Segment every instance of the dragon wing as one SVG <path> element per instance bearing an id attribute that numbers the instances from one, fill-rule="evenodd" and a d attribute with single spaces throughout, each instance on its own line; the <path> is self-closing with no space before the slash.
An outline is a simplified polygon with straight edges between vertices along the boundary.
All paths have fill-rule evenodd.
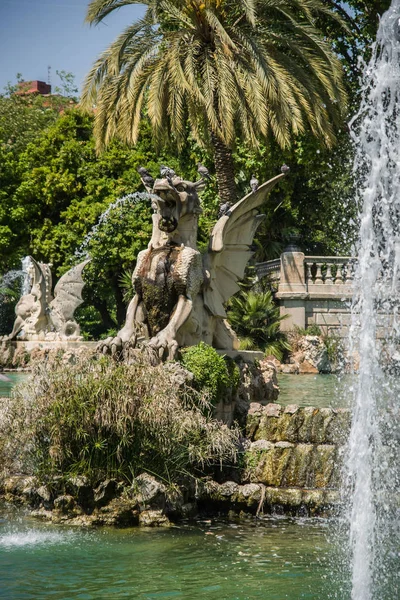
<path id="1" fill-rule="evenodd" d="M 32 256 L 29 256 L 30 263 L 33 268 L 32 279 L 32 285 L 29 294 L 35 298 L 36 307 L 35 305 L 35 316 L 38 318 L 45 316 L 46 304 L 46 283 L 45 276 L 41 268 L 41 264 L 36 261 Z"/>
<path id="2" fill-rule="evenodd" d="M 90 261 L 90 259 L 88 259 L 72 268 L 62 276 L 56 285 L 54 291 L 54 299 L 50 304 L 50 309 L 52 313 L 55 313 L 62 317 L 65 322 L 73 320 L 73 316 L 76 309 L 83 301 L 81 293 L 85 283 L 83 280 L 82 275 L 83 270 Z"/>
<path id="3" fill-rule="evenodd" d="M 259 214 L 258 209 L 264 202 L 272 189 L 285 175 L 280 174 L 259 187 L 257 191 L 246 196 L 232 207 L 227 214 L 221 217 L 215 225 L 210 237 L 208 252 L 205 258 L 205 268 L 208 272 L 209 280 L 204 290 L 204 302 L 209 311 L 214 315 L 222 318 L 226 317 L 224 303 L 240 289 L 238 282 L 243 279 L 246 266 L 253 253 L 250 249 L 257 228 L 265 216 Z"/>

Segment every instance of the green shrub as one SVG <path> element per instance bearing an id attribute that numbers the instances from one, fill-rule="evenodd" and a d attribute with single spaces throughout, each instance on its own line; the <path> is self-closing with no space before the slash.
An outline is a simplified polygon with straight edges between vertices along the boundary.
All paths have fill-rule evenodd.
<path id="1" fill-rule="evenodd" d="M 291 347 L 284 333 L 280 332 L 280 324 L 283 318 L 280 314 L 280 309 L 275 305 L 271 292 L 257 292 L 249 290 L 241 292 L 230 300 L 229 306 L 227 312 L 229 321 L 239 338 L 241 350 L 261 350 L 268 354 L 274 355 L 278 360 L 282 360 L 284 353 L 290 351 Z"/>
<path id="2" fill-rule="evenodd" d="M 95 361 L 82 361 L 67 367 L 61 363 L 47 368 L 37 367 L 28 383 L 17 388 L 13 397 L 5 401 L 0 437 L 3 441 L 2 455 L 3 467 L 9 471 L 16 468 L 24 472 L 37 474 L 42 481 L 58 475 L 84 475 L 95 481 L 107 477 L 121 477 L 130 481 L 141 472 L 146 471 L 172 483 L 177 482 L 183 474 L 201 475 L 207 466 L 235 461 L 238 436 L 237 429 L 229 429 L 205 414 L 211 408 L 205 395 L 183 385 L 177 385 L 173 370 L 161 366 L 153 367 L 141 361 L 131 365 L 117 364 L 107 356 Z"/>
<path id="3" fill-rule="evenodd" d="M 226 396 L 230 389 L 236 389 L 239 383 L 240 374 L 237 365 L 232 361 L 228 361 L 222 356 L 212 347 L 201 341 L 198 345 L 182 349 L 181 354 L 181 361 L 187 370 L 193 373 L 194 377 L 194 384 L 197 390 L 202 391 L 207 393 L 212 404 L 214 405 Z"/>
<path id="4" fill-rule="evenodd" d="M 315 324 L 311 324 L 307 328 L 303 328 L 298 326 L 294 326 L 294 332 L 300 336 L 307 336 L 305 335 L 314 336 L 319 336 L 319 338 L 322 334 L 321 330 L 319 326 Z"/>

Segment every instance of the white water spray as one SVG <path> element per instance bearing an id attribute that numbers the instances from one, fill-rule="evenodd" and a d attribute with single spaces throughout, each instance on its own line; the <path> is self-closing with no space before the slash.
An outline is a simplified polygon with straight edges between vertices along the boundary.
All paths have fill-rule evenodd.
<path id="1" fill-rule="evenodd" d="M 75 253 L 75 256 L 82 260 L 89 257 L 89 248 L 91 240 L 96 238 L 99 231 L 107 222 L 111 213 L 118 208 L 128 205 L 137 204 L 141 202 L 147 202 L 150 204 L 153 199 L 157 199 L 157 196 L 146 192 L 137 192 L 128 194 L 118 199 L 114 202 L 110 204 L 107 208 L 100 216 L 97 223 L 92 228 L 90 232 L 85 237 L 82 243 Z"/>
<path id="2" fill-rule="evenodd" d="M 395 358 L 400 344 L 399 310 L 400 304 L 400 27 L 400 0 L 393 0 L 391 8 L 382 17 L 372 57 L 364 72 L 363 97 L 360 110 L 351 125 L 356 148 L 355 171 L 359 186 L 360 228 L 357 269 L 352 310 L 351 353 L 359 356 L 357 383 L 354 389 L 353 420 L 349 444 L 349 455 L 347 468 L 348 512 L 352 569 L 352 600 L 393 600 L 400 597 L 398 576 L 393 569 L 398 570 L 398 512 L 393 501 L 399 481 L 398 450 L 398 383 L 393 375 Z"/>

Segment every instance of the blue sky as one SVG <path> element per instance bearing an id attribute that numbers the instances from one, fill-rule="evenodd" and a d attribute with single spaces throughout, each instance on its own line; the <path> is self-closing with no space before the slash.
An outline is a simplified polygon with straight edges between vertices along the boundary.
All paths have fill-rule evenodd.
<path id="1" fill-rule="evenodd" d="M 8 81 L 15 82 L 17 72 L 22 74 L 25 80 L 37 80 L 47 81 L 48 65 L 52 66 L 52 86 L 59 85 L 59 81 L 55 70 L 72 72 L 79 87 L 95 59 L 130 22 L 143 14 L 145 7 L 132 5 L 125 7 L 107 18 L 106 23 L 91 27 L 84 23 L 88 0 L 0 0 L 0 91 L 4 88 Z"/>
<path id="2" fill-rule="evenodd" d="M 21 73 L 25 80 L 37 80 L 47 81 L 49 64 L 52 72 L 51 81 L 53 87 L 60 84 L 55 70 L 71 72 L 75 75 L 76 84 L 80 88 L 84 78 L 96 58 L 128 24 L 143 14 L 145 7 L 138 5 L 127 6 L 109 16 L 104 23 L 94 27 L 90 27 L 84 23 L 88 0 L 0 0 L 0 91 L 10 81 L 14 84 L 17 73 Z"/>

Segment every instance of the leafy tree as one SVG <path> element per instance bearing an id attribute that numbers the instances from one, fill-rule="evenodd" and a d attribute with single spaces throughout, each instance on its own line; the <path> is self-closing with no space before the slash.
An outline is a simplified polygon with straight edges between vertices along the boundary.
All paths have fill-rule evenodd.
<path id="1" fill-rule="evenodd" d="M 4 151 L 10 152 L 15 156 L 25 149 L 27 145 L 35 140 L 47 127 L 55 122 L 60 114 L 51 105 L 50 100 L 45 101 L 42 96 L 20 96 L 14 93 L 16 88 L 8 85 L 3 94 L 0 94 L 0 143 Z"/>
<path id="2" fill-rule="evenodd" d="M 146 0 L 147 10 L 145 16 L 128 27 L 96 62 L 87 78 L 83 94 L 83 104 L 88 107 L 96 106 L 95 134 L 100 149 L 116 136 L 130 143 L 136 143 L 145 106 L 156 137 L 161 142 L 171 136 L 179 146 L 186 140 L 188 120 L 194 137 L 211 143 L 221 201 L 233 201 L 237 195 L 232 154 L 237 135 L 253 147 L 257 147 L 259 137 L 276 139 L 280 147 L 289 147 L 293 137 L 307 130 L 330 147 L 335 140 L 334 125 L 339 124 L 346 99 L 342 79 L 342 67 L 327 41 L 315 27 L 315 19 L 320 16 L 342 23 L 341 18 L 320 0 L 210 0 L 189 2 Z M 132 4 L 132 0 L 92 0 L 88 7 L 87 22 L 97 24 L 116 9 Z"/>
<path id="3" fill-rule="evenodd" d="M 54 92 L 60 94 L 62 94 L 64 97 L 76 99 L 76 95 L 78 92 L 78 88 L 75 82 L 75 76 L 71 72 L 67 72 L 64 70 L 56 70 L 56 73 L 59 78 L 61 83 L 61 87 L 56 86 Z"/>

